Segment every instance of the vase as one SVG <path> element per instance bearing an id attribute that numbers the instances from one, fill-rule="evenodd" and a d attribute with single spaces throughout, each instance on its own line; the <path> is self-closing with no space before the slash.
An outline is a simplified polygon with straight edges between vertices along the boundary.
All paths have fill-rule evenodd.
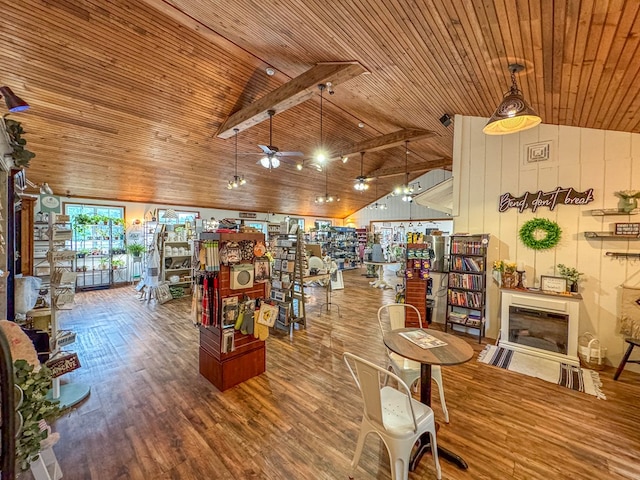
<path id="1" fill-rule="evenodd" d="M 517 282 L 517 275 L 514 273 L 507 272 L 503 272 L 501 276 L 502 282 L 502 288 L 512 289 L 516 288 Z"/>
<path id="2" fill-rule="evenodd" d="M 570 292 L 574 293 L 578 293 L 578 286 L 577 282 L 574 282 L 569 285 L 570 291 Z"/>

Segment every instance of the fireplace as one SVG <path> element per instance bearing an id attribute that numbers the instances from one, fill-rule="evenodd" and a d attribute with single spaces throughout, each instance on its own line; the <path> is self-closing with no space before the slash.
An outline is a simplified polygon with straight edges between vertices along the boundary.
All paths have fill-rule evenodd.
<path id="1" fill-rule="evenodd" d="M 502 289 L 501 328 L 499 345 L 508 349 L 559 361 L 570 364 L 579 365 L 577 354 L 578 320 L 580 297 L 551 294 L 546 294 L 539 291 L 526 291 Z"/>

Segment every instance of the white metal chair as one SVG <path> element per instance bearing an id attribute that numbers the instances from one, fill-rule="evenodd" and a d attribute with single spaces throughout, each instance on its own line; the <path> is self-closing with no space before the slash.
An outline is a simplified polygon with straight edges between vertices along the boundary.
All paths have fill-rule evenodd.
<path id="1" fill-rule="evenodd" d="M 414 306 L 410 304 L 404 304 L 394 303 L 385 305 L 379 308 L 378 312 L 378 316 L 381 332 L 384 336 L 385 331 L 384 320 L 385 312 L 388 319 L 389 328 L 391 331 L 405 327 L 406 309 L 413 309 L 417 315 L 420 328 L 422 328 L 422 320 L 419 310 Z M 409 385 L 413 386 L 419 381 L 421 374 L 421 368 L 420 363 L 401 356 L 393 352 L 388 351 L 388 366 Z M 440 401 L 444 417 L 445 423 L 449 423 L 449 417 L 448 410 L 446 406 L 441 366 L 435 365 L 431 369 L 433 379 L 438 387 Z"/>
<path id="2" fill-rule="evenodd" d="M 430 407 L 412 398 L 409 387 L 400 377 L 385 369 L 346 351 L 343 358 L 362 396 L 364 407 L 363 417 L 354 455 L 351 465 L 351 479 L 356 471 L 367 435 L 374 432 L 381 438 L 387 449 L 391 464 L 392 480 L 407 480 L 412 447 L 423 433 L 429 432 L 437 479 L 441 479 L 441 470 L 438 458 L 435 421 L 433 412 Z M 386 385 L 389 378 L 396 380 L 398 389 Z"/>

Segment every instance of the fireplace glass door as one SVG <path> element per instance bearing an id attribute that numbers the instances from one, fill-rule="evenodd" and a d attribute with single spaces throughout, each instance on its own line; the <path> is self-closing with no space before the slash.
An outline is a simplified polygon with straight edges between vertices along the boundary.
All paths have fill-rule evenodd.
<path id="1" fill-rule="evenodd" d="M 521 345 L 563 354 L 567 354 L 569 319 L 569 315 L 520 307 L 509 306 L 509 342 L 516 343 Z"/>

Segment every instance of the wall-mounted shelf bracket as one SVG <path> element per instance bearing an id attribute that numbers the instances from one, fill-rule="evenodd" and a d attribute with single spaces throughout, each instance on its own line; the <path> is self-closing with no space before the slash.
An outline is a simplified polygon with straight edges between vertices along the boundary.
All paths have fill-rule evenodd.
<path id="1" fill-rule="evenodd" d="M 635 253 L 615 252 L 608 252 L 610 251 L 606 252 L 606 256 L 610 257 L 625 258 L 640 258 L 640 253 Z"/>

